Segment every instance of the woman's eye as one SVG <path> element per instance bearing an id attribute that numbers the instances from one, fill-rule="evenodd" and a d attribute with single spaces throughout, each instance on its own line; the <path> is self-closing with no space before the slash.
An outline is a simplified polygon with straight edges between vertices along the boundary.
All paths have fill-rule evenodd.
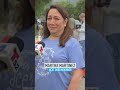
<path id="1" fill-rule="evenodd" d="M 59 20 L 59 18 L 55 18 L 55 20 Z"/>
<path id="2" fill-rule="evenodd" d="M 47 20 L 50 20 L 52 18 L 47 18 Z"/>

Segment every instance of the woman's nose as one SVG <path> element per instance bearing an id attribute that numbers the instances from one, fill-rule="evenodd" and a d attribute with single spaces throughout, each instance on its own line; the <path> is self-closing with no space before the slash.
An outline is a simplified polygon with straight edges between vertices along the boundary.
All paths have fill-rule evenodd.
<path id="1" fill-rule="evenodd" d="M 54 24 L 55 22 L 54 18 L 53 20 L 52 18 L 50 21 L 50 24 Z"/>

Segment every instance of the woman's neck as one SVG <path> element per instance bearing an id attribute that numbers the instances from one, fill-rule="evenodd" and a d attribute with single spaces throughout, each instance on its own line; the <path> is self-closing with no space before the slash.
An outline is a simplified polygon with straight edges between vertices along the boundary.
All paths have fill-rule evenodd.
<path id="1" fill-rule="evenodd" d="M 52 40 L 55 40 L 60 38 L 60 35 L 57 35 L 51 34 L 48 38 Z"/>

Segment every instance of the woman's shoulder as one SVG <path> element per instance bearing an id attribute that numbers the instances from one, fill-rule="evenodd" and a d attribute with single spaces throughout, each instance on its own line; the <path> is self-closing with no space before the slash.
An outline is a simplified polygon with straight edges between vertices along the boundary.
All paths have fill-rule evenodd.
<path id="1" fill-rule="evenodd" d="M 75 39 L 76 38 L 70 37 L 68 41 L 66 42 L 66 46 L 72 46 L 80 43 Z"/>

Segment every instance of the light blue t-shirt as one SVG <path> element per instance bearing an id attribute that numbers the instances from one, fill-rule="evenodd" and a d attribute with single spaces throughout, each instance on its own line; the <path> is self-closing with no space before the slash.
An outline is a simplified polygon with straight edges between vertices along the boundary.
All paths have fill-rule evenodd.
<path id="1" fill-rule="evenodd" d="M 36 63 L 35 78 L 35 90 L 68 90 L 68 86 L 69 86 L 72 75 L 72 71 L 66 72 L 50 72 L 46 69 L 44 67 L 44 63 L 76 63 L 76 69 L 80 69 L 84 67 L 85 67 L 85 63 L 84 61 L 82 52 L 81 47 L 78 41 L 75 39 L 71 37 L 67 42 L 66 41 L 65 47 L 60 47 L 59 44 L 59 39 L 57 40 L 44 39 L 43 41 L 45 44 L 45 49 L 44 47 L 45 52 L 43 56 L 41 58 L 37 59 Z"/>

